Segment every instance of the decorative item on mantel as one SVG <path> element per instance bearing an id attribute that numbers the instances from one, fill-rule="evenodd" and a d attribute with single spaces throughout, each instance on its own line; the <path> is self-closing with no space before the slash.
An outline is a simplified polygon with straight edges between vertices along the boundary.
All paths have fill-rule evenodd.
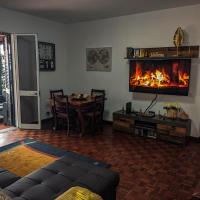
<path id="1" fill-rule="evenodd" d="M 175 46 L 177 49 L 177 55 L 176 55 L 178 58 L 179 54 L 179 47 L 183 44 L 184 40 L 184 33 L 182 29 L 180 28 L 182 27 L 178 27 L 175 33 L 173 38 L 173 42 Z"/>
<path id="2" fill-rule="evenodd" d="M 177 47 L 164 47 L 146 48 L 137 48 L 127 47 L 127 57 L 124 58 L 126 59 L 138 60 L 153 59 L 176 59 L 174 58 L 183 59 L 198 58 L 199 56 L 199 46 L 179 46 L 178 49 L 178 57 L 177 54 Z"/>
<path id="3" fill-rule="evenodd" d="M 178 27 L 173 37 L 173 42 L 175 46 L 176 47 L 165 47 L 145 48 L 137 48 L 127 47 L 126 59 L 138 60 L 153 59 L 160 59 L 158 60 L 165 59 L 172 59 L 177 58 L 181 59 L 183 58 L 187 59 L 194 58 L 198 58 L 199 56 L 199 46 L 180 46 L 183 44 L 184 40 L 184 31 L 180 28 L 182 27 Z"/>

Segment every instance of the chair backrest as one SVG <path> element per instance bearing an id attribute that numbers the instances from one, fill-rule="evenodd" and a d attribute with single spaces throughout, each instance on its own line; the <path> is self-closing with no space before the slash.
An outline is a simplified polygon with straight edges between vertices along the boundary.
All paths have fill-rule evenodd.
<path id="1" fill-rule="evenodd" d="M 95 89 L 91 89 L 91 96 L 95 96 L 93 95 L 100 96 L 104 96 L 105 98 L 105 90 Z"/>
<path id="2" fill-rule="evenodd" d="M 95 95 L 96 106 L 96 110 L 100 111 L 102 115 L 103 116 L 105 101 L 105 90 L 95 89 L 91 89 L 91 96 L 94 96 Z"/>
<path id="3" fill-rule="evenodd" d="M 104 108 L 105 100 L 105 96 L 104 95 L 100 95 L 95 97 L 95 101 L 96 111 L 100 112 L 103 116 Z"/>
<path id="4" fill-rule="evenodd" d="M 64 95 L 56 95 L 58 96 L 53 96 L 53 100 L 54 112 L 56 115 L 60 113 L 69 113 L 69 109 L 68 96 Z"/>
<path id="5" fill-rule="evenodd" d="M 63 89 L 58 89 L 60 90 L 50 90 L 50 97 L 52 100 L 54 96 L 64 96 L 64 94 Z"/>

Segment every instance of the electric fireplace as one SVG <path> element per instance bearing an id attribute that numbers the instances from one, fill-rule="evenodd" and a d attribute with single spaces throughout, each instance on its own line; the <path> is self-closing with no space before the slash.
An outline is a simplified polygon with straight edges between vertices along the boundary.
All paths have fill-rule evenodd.
<path id="1" fill-rule="evenodd" d="M 191 59 L 175 59 L 163 60 L 161 59 L 155 60 L 131 60 L 130 63 L 129 86 L 129 91 L 134 92 L 152 93 L 161 94 L 166 94 L 179 95 L 188 96 L 190 77 Z"/>

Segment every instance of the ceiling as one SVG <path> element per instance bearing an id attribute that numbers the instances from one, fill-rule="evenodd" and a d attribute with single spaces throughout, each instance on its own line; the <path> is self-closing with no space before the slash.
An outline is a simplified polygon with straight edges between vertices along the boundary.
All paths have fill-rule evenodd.
<path id="1" fill-rule="evenodd" d="M 119 16 L 131 14 L 151 11 L 189 5 L 200 4 L 200 0 L 0 0 L 0 6 L 5 8 L 18 11 L 52 20 L 64 23 L 75 23 L 77 22 L 94 20 Z"/>

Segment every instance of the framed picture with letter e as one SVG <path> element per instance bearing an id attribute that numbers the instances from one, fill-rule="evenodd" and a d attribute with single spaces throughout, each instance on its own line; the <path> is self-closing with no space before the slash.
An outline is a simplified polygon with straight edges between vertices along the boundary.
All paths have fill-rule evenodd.
<path id="1" fill-rule="evenodd" d="M 40 42 L 38 43 L 39 53 L 39 65 L 40 71 L 55 71 L 56 68 L 55 63 L 55 44 L 51 43 L 44 42 Z"/>

